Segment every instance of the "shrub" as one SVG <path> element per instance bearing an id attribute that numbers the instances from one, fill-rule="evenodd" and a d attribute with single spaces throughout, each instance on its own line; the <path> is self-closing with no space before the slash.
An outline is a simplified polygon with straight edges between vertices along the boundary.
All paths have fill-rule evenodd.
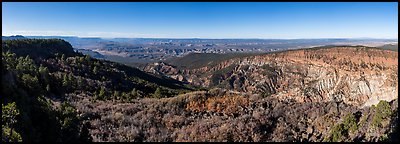
<path id="1" fill-rule="evenodd" d="M 388 102 L 386 101 L 381 100 L 377 105 L 376 107 L 376 111 L 372 121 L 372 125 L 376 127 L 378 127 L 382 126 L 382 121 L 387 118 L 392 114 L 391 108 Z"/>
<path id="2" fill-rule="evenodd" d="M 69 104 L 65 102 L 63 102 L 58 112 L 59 113 L 59 117 L 58 115 L 60 121 L 62 134 L 62 139 L 65 141 L 77 141 L 79 137 L 79 118 L 78 120 L 76 109 Z"/>
<path id="3" fill-rule="evenodd" d="M 3 105 L 2 103 L 2 140 L 8 142 L 21 142 L 22 140 L 22 138 L 20 134 L 13 129 L 14 128 L 14 124 L 17 123 L 17 119 L 15 118 L 19 115 L 19 111 L 16 106 L 15 102 L 11 102 L 13 103 L 8 103 L 7 105 Z"/>
<path id="4" fill-rule="evenodd" d="M 346 115 L 342 123 L 339 124 L 334 126 L 331 130 L 329 134 L 323 141 L 330 142 L 328 141 L 334 142 L 338 142 L 343 141 L 343 138 L 348 136 L 349 132 L 351 133 L 355 132 L 358 128 L 357 122 L 356 118 L 353 113 L 351 113 Z"/>
<path id="5" fill-rule="evenodd" d="M 6 126 L 3 126 L 2 129 L 2 140 L 8 142 L 22 142 L 22 138 L 20 134 L 14 130 L 13 130 L 10 128 Z"/>
<path id="6" fill-rule="evenodd" d="M 162 98 L 162 92 L 161 88 L 157 88 L 155 92 L 154 93 L 154 97 L 158 98 Z"/>
<path id="7" fill-rule="evenodd" d="M 327 142 L 339 142 L 341 141 L 343 136 L 345 135 L 346 131 L 343 124 L 339 124 L 335 126 L 334 126 L 331 130 L 328 136 L 329 137 L 327 137 L 322 141 Z"/>
<path id="8" fill-rule="evenodd" d="M 389 138 L 387 134 L 383 134 L 383 135 L 379 137 L 378 141 L 381 142 L 386 142 L 390 139 Z"/>
<path id="9" fill-rule="evenodd" d="M 105 94 L 105 88 L 103 87 L 102 86 L 97 97 L 98 100 L 105 100 L 106 99 Z"/>
<path id="10" fill-rule="evenodd" d="M 354 114 L 348 114 L 348 116 L 347 114 L 343 123 L 344 124 L 344 128 L 345 130 L 349 130 L 350 133 L 351 131 L 351 133 L 356 131 L 358 128 L 357 122 L 355 117 Z"/>

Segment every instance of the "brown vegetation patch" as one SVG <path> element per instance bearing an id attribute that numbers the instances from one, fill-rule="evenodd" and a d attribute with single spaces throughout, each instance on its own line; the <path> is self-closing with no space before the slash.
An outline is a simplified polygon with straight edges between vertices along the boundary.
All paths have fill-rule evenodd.
<path id="1" fill-rule="evenodd" d="M 242 96 L 237 95 L 229 96 L 225 95 L 221 97 L 209 97 L 205 99 L 200 99 L 196 101 L 192 101 L 187 104 L 186 106 L 186 110 L 190 111 L 199 112 L 205 112 L 203 111 L 212 112 L 216 112 L 220 113 L 231 114 L 237 112 L 240 108 L 247 107 L 249 104 L 249 99 Z"/>

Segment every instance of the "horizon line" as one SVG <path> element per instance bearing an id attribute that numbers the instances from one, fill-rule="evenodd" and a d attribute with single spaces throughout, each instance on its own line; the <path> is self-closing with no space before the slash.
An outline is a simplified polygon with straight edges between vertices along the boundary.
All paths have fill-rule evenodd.
<path id="1" fill-rule="evenodd" d="M 185 38 L 181 37 L 175 38 L 177 37 L 111 37 L 91 36 L 86 36 L 66 35 L 20 35 L 16 34 L 18 35 L 1 35 L 4 36 L 9 37 L 14 36 L 33 37 L 37 36 L 40 37 L 68 37 L 87 38 L 91 38 L 110 39 L 216 39 L 214 40 L 223 39 L 250 39 L 269 40 L 273 39 L 280 40 L 287 40 L 306 39 L 383 39 L 394 40 L 398 40 L 398 38 L 384 38 L 364 37 L 331 37 L 311 38 L 207 38 L 193 37 L 189 37 Z"/>

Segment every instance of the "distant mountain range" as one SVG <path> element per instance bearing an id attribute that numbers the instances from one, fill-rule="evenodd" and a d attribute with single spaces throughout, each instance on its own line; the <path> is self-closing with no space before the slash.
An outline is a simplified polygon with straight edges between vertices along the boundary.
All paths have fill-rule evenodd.
<path id="1" fill-rule="evenodd" d="M 303 39 L 209 39 L 187 38 L 182 39 L 162 38 L 106 38 L 92 37 L 60 36 L 24 36 L 18 35 L 16 36 L 3 36 L 2 40 L 13 39 L 22 39 L 26 38 L 43 39 L 54 39 L 52 38 L 62 39 L 70 43 L 75 50 L 89 55 L 93 57 L 122 63 L 134 66 L 145 63 L 161 61 L 165 61 L 167 62 L 172 59 L 181 57 L 191 53 L 216 53 L 220 54 L 231 53 L 267 53 L 275 51 L 283 51 L 291 49 L 296 49 L 317 47 L 324 46 L 339 46 L 348 45 L 352 46 L 361 45 L 396 50 L 398 39 L 383 39 L 361 38 L 354 39 L 340 38 Z"/>
<path id="2" fill-rule="evenodd" d="M 6 40 L 19 39 L 25 39 L 27 38 L 21 35 L 16 35 L 14 36 L 2 36 L 2 40 Z"/>
<path id="3" fill-rule="evenodd" d="M 272 44 L 281 43 L 324 43 L 329 42 L 327 43 L 344 42 L 398 42 L 398 39 L 386 39 L 364 38 L 332 38 L 310 39 L 210 39 L 188 38 L 111 38 L 89 37 L 65 36 L 27 36 L 17 35 L 15 36 L 2 36 L 2 39 L 9 39 L 28 38 L 32 38 L 47 39 L 56 38 L 63 39 L 73 44 L 75 42 L 89 41 L 92 42 L 109 42 L 111 41 L 116 42 L 141 44 L 159 42 L 170 42 L 191 43 L 268 43 Z"/>

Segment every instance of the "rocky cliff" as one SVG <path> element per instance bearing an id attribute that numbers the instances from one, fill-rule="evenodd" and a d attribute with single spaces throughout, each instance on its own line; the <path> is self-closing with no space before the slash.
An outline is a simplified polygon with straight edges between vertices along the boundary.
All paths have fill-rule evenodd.
<path id="1" fill-rule="evenodd" d="M 169 77 L 195 85 L 206 87 L 218 87 L 236 91 L 257 94 L 274 97 L 278 99 L 292 99 L 298 102 L 324 102 L 333 101 L 361 107 L 376 104 L 381 100 L 385 100 L 390 101 L 397 98 L 398 90 L 398 52 L 377 49 L 368 47 L 355 46 L 357 47 L 350 47 L 316 48 L 281 52 L 249 57 L 232 59 L 223 61 L 212 67 L 207 66 L 195 69 L 179 69 L 171 65 L 164 63 L 159 63 L 147 66 L 144 70 L 150 72 L 167 75 Z"/>

